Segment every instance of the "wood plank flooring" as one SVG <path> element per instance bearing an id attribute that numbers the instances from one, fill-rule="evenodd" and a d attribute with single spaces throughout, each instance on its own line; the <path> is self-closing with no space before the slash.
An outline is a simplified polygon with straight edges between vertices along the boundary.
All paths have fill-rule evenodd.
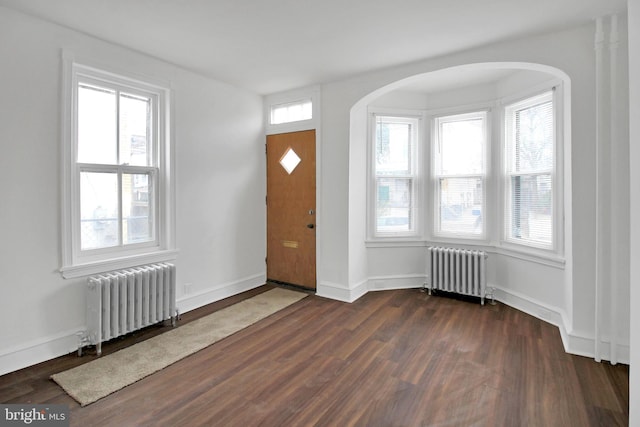
<path id="1" fill-rule="evenodd" d="M 351 305 L 311 296 L 167 368 L 97 402 L 82 408 L 49 379 L 50 375 L 88 361 L 95 357 L 69 355 L 0 377 L 0 403 L 53 403 L 70 405 L 71 426 L 511 426 L 626 426 L 628 422 L 628 366 L 603 363 L 565 353 L 557 328 L 504 305 L 486 305 L 438 296 L 429 296 L 417 290 L 372 291 Z M 270 288 L 265 286 L 183 315 L 180 325 Z M 102 346 L 104 355 L 167 330 L 168 326 L 150 328 Z"/>

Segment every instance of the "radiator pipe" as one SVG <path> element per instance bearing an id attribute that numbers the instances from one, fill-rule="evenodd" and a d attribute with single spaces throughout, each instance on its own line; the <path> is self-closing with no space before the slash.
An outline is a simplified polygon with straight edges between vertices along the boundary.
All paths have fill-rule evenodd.
<path id="1" fill-rule="evenodd" d="M 600 155 L 602 140 L 601 134 L 602 132 L 602 75 L 603 63 L 602 65 L 604 40 L 603 21 L 601 16 L 596 19 L 596 27 L 594 44 L 595 52 L 595 90 L 596 118 L 595 123 L 596 127 L 595 174 L 595 202 L 596 206 L 595 213 L 595 300 L 594 327 L 594 355 L 597 362 L 601 362 L 601 332 L 600 328 L 602 304 L 601 279 L 600 280 L 601 264 L 601 238 L 600 215 L 600 200 L 601 196 L 600 191 Z"/>
<path id="2" fill-rule="evenodd" d="M 619 35 L 618 30 L 618 15 L 612 15 L 609 42 L 610 77 L 610 100 L 609 107 L 610 115 L 609 119 L 610 137 L 610 152 L 611 196 L 609 205 L 611 229 L 610 235 L 612 240 L 610 255 L 610 269 L 611 273 L 610 280 L 610 324 L 609 328 L 610 346 L 610 361 L 614 366 L 619 361 L 617 352 L 618 342 L 618 285 L 619 276 L 615 264 L 619 256 L 619 251 L 616 242 L 618 235 L 618 221 L 614 220 L 616 202 L 618 198 L 619 191 L 616 178 L 617 162 L 619 156 L 617 127 L 618 113 L 616 105 L 618 84 L 617 80 Z"/>

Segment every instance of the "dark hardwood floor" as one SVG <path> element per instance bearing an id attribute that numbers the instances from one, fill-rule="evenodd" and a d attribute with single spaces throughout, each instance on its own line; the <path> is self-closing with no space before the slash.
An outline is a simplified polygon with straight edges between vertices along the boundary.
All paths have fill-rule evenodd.
<path id="1" fill-rule="evenodd" d="M 622 426 L 628 425 L 628 366 L 603 363 L 565 353 L 557 328 L 504 305 L 486 305 L 437 296 L 428 296 L 418 290 L 372 291 L 351 305 L 311 296 L 215 344 L 83 409 L 50 379 L 49 375 L 91 360 L 96 356 L 78 357 L 72 354 L 0 377 L 0 403 L 50 403 L 70 405 L 71 425 L 82 426 L 336 426 Z M 171 328 L 155 326 L 102 346 L 105 355 Z M 181 325 L 264 290 L 266 286 L 182 315 Z"/>

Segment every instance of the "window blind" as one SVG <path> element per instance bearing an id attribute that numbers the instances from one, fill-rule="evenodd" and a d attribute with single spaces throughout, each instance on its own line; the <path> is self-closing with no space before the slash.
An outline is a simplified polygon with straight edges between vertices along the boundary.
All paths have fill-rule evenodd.
<path id="1" fill-rule="evenodd" d="M 507 107 L 507 120 L 511 122 L 511 128 L 507 135 L 507 159 L 508 199 L 505 205 L 507 222 L 507 238 L 536 246 L 553 247 L 554 172 L 555 156 L 554 113 L 552 91 Z"/>

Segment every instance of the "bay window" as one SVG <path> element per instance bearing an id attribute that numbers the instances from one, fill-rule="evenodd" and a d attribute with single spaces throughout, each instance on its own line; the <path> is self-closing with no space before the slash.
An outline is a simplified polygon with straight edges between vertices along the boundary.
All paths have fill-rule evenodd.
<path id="1" fill-rule="evenodd" d="M 562 111 L 562 86 L 549 87 L 544 92 L 524 97 L 496 100 L 470 107 L 463 113 L 432 113 L 428 121 L 426 111 L 404 116 L 408 110 L 378 110 L 385 113 L 371 115 L 369 144 L 371 156 L 369 189 L 369 238 L 383 242 L 420 240 L 428 242 L 493 246 L 537 259 L 556 261 L 563 256 L 562 202 L 563 198 L 563 170 L 562 123 L 558 124 L 558 111 Z M 423 116 L 430 130 L 422 133 Z"/>

